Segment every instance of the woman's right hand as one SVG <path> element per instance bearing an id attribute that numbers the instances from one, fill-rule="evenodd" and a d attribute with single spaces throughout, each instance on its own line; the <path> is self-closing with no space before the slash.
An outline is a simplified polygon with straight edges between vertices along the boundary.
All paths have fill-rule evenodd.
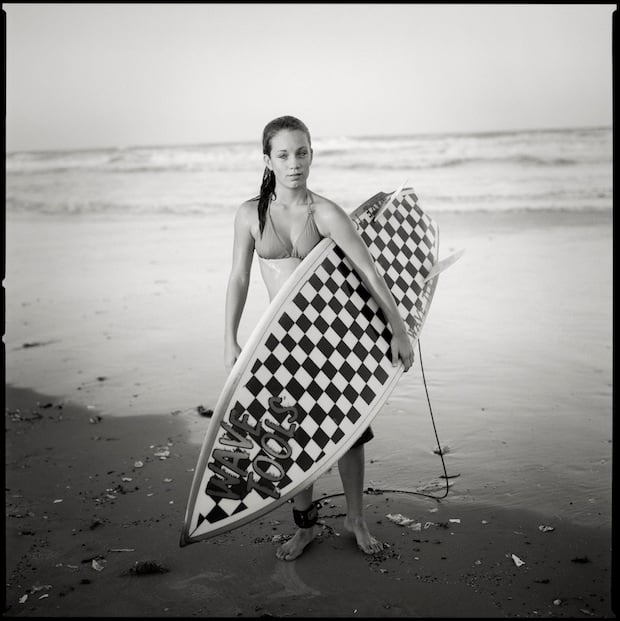
<path id="1" fill-rule="evenodd" d="M 225 344 L 224 360 L 225 366 L 228 372 L 230 372 L 241 352 L 241 349 L 237 342 L 234 342 Z"/>

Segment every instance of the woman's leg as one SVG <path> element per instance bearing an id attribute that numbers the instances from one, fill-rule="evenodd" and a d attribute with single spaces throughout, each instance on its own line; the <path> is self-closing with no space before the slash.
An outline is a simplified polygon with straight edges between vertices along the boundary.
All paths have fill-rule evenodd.
<path id="1" fill-rule="evenodd" d="M 354 534 L 360 548 L 367 554 L 371 554 L 380 551 L 384 545 L 370 534 L 363 513 L 364 459 L 364 444 L 352 447 L 339 461 L 338 465 L 347 504 L 347 515 L 344 521 L 345 528 Z"/>
<path id="2" fill-rule="evenodd" d="M 293 560 L 299 556 L 314 537 L 314 525 L 307 527 L 299 527 L 293 537 L 278 548 L 276 554 L 278 559 L 288 561 Z M 303 513 L 312 507 L 313 484 L 294 497 L 293 502 L 293 506 L 295 510 Z"/>

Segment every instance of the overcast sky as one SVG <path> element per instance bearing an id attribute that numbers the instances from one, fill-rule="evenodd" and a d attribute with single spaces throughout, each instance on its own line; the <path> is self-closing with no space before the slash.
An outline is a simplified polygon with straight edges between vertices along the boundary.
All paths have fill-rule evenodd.
<path id="1" fill-rule="evenodd" d="M 266 121 L 285 113 L 302 117 L 315 136 L 361 136 L 612 125 L 612 76 L 611 33 L 613 4 L 486 5 L 391 4 L 4 4 L 7 23 L 7 151 L 176 144 L 258 140 Z"/>

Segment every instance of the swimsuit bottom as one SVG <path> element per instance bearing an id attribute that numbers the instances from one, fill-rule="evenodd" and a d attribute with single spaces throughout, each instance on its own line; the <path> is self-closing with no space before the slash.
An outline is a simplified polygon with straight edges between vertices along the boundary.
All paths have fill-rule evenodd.
<path id="1" fill-rule="evenodd" d="M 374 434 L 370 425 L 369 425 L 355 443 L 353 444 L 351 448 L 357 447 L 362 445 L 368 442 L 374 438 Z"/>

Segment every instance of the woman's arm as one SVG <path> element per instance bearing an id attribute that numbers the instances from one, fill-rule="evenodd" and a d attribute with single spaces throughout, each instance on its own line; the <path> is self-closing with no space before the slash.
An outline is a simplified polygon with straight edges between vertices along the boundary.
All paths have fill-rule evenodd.
<path id="1" fill-rule="evenodd" d="M 373 258 L 346 212 L 333 203 L 328 201 L 315 210 L 315 221 L 321 234 L 332 239 L 342 250 L 350 261 L 362 279 L 365 285 L 382 310 L 391 328 L 393 336 L 391 344 L 392 362 L 396 366 L 399 356 L 404 363 L 405 371 L 409 369 L 414 359 L 413 349 L 407 333 L 407 327 L 398 310 L 393 297 L 383 278 L 377 271 Z"/>
<path id="2" fill-rule="evenodd" d="M 254 247 L 254 240 L 251 233 L 251 219 L 254 207 L 250 203 L 245 203 L 240 206 L 235 217 L 232 265 L 229 277 L 226 295 L 225 320 L 225 349 L 224 360 L 226 368 L 230 371 L 241 351 L 237 341 L 237 334 L 240 321 L 247 297 Z"/>

